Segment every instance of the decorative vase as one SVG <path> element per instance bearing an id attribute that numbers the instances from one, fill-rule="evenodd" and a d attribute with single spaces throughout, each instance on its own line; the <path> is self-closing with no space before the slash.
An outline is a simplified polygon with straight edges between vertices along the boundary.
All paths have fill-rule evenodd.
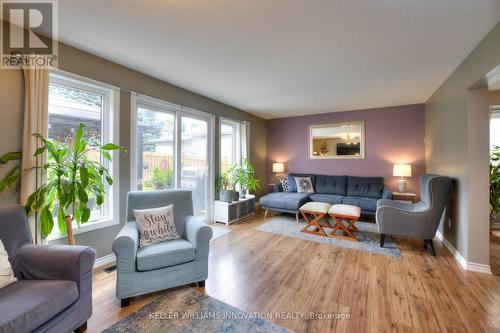
<path id="1" fill-rule="evenodd" d="M 243 199 L 246 198 L 246 190 L 242 189 L 239 191 L 239 197 Z"/>
<path id="2" fill-rule="evenodd" d="M 232 192 L 232 201 L 239 201 L 239 192 L 234 190 Z"/>
<path id="3" fill-rule="evenodd" d="M 63 219 L 65 220 L 67 235 L 68 244 L 71 245 L 75 245 L 75 242 L 73 233 L 72 224 L 73 219 L 71 216 L 67 216 Z"/>
<path id="4" fill-rule="evenodd" d="M 232 190 L 225 190 L 220 193 L 220 197 L 221 201 L 222 201 L 226 202 L 231 203 L 233 199 L 233 195 Z"/>

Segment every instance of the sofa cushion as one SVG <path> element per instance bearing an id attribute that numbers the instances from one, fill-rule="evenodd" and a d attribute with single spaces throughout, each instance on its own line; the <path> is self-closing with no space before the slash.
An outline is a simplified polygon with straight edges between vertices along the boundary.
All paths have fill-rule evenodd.
<path id="1" fill-rule="evenodd" d="M 184 239 L 176 239 L 162 242 L 137 249 L 137 269 L 140 271 L 147 271 L 176 265 L 192 261 L 196 259 L 196 253 L 195 249 L 191 243 Z"/>
<path id="2" fill-rule="evenodd" d="M 57 315 L 76 301 L 79 297 L 79 293 L 75 282 L 71 281 L 51 280 L 21 280 L 0 290 L 0 331 L 5 332 L 31 332 Z"/>
<path id="3" fill-rule="evenodd" d="M 316 175 L 314 174 L 295 173 L 290 173 L 289 176 L 296 177 L 310 177 L 313 185 L 313 187 L 316 181 Z"/>
<path id="4" fill-rule="evenodd" d="M 295 177 L 295 181 L 297 188 L 297 193 L 315 193 L 314 191 L 314 187 L 312 181 L 310 177 Z"/>
<path id="5" fill-rule="evenodd" d="M 297 186 L 296 184 L 295 177 L 290 175 L 288 176 L 287 177 L 287 183 L 288 187 L 286 191 L 284 192 L 297 192 Z"/>
<path id="6" fill-rule="evenodd" d="M 343 198 L 345 198 L 341 195 L 325 194 L 310 194 L 309 199 L 315 202 L 321 202 L 328 203 L 333 205 L 336 204 L 340 204 L 343 202 Z"/>
<path id="7" fill-rule="evenodd" d="M 347 176 L 337 176 L 317 175 L 315 185 L 316 193 L 323 194 L 331 194 L 343 196 L 347 196 Z"/>
<path id="8" fill-rule="evenodd" d="M 271 208 L 275 208 L 284 210 L 297 211 L 305 203 L 309 201 L 309 193 L 297 193 L 277 192 L 273 192 L 275 193 L 270 193 L 260 198 L 260 202 L 263 207 Z"/>
<path id="9" fill-rule="evenodd" d="M 378 199 L 373 198 L 355 197 L 344 197 L 343 202 L 343 204 L 351 205 L 356 206 L 360 208 L 364 211 L 371 211 L 375 212 L 377 208 L 377 203 Z"/>
<path id="10" fill-rule="evenodd" d="M 383 191 L 384 185 L 382 177 L 355 177 L 349 176 L 348 179 L 347 196 L 353 196 L 371 198 L 375 198 L 379 199 L 382 198 Z"/>

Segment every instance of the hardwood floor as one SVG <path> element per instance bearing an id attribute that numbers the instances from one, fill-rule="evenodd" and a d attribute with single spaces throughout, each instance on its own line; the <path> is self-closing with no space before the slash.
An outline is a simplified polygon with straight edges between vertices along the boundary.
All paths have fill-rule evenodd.
<path id="1" fill-rule="evenodd" d="M 439 242 L 435 242 L 437 257 L 427 255 L 421 240 L 397 239 L 401 250 L 401 258 L 379 255 L 281 236 L 254 230 L 258 225 L 265 222 L 263 215 L 259 213 L 254 219 L 230 226 L 232 232 L 211 243 L 210 269 L 205 291 L 209 295 L 238 308 L 249 312 L 326 313 L 343 313 L 351 315 L 349 320 L 319 320 L 279 318 L 271 320 L 296 332 L 372 332 L 397 331 L 428 332 L 500 332 L 500 233 L 492 236 L 492 267 L 496 275 L 464 272 L 457 264 L 452 256 Z M 122 309 L 114 294 L 116 274 L 98 270 L 94 277 L 94 314 L 89 321 L 88 332 L 98 332 L 148 303 L 160 293 L 134 299 L 128 308 Z"/>

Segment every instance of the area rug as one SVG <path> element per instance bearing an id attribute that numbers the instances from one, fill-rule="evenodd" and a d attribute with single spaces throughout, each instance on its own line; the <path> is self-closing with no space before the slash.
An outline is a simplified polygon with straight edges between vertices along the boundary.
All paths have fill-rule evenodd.
<path id="1" fill-rule="evenodd" d="M 334 238 L 324 237 L 300 232 L 306 225 L 305 221 L 296 222 L 295 217 L 292 217 L 280 215 L 278 216 L 267 218 L 265 223 L 259 226 L 258 230 L 285 236 L 292 237 L 314 242 L 327 243 L 335 246 L 390 256 L 400 257 L 400 250 L 392 238 L 386 236 L 384 248 L 379 247 L 380 237 L 378 230 L 377 225 L 373 223 L 361 222 L 356 222 L 355 226 L 361 231 L 352 233 L 358 238 L 359 242 Z M 323 228 L 327 234 L 331 232 L 332 228 Z"/>
<path id="2" fill-rule="evenodd" d="M 148 333 L 160 333 L 195 332 L 212 333 L 247 332 L 262 333 L 266 332 L 275 333 L 291 333 L 288 329 L 262 319 L 258 315 L 242 311 L 205 294 L 191 287 L 171 291 L 157 298 L 152 302 L 103 331 L 109 333 L 135 332 Z"/>
<path id="3" fill-rule="evenodd" d="M 213 235 L 210 241 L 213 241 L 218 239 L 230 233 L 232 231 L 229 229 L 224 225 L 225 226 L 219 225 L 212 225 L 209 227 L 211 227 L 213 231 Z"/>

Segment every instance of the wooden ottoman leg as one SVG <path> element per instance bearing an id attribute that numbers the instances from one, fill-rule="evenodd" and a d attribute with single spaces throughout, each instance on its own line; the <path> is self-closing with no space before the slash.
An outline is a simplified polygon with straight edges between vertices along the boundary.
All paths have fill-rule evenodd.
<path id="1" fill-rule="evenodd" d="M 327 214 L 314 212 L 305 211 L 301 211 L 301 213 L 305 220 L 308 224 L 300 231 L 302 232 L 317 235 L 327 237 L 327 235 L 323 228 L 320 224 L 320 220 Z M 310 215 L 315 216 L 312 220 L 307 216 Z M 310 226 L 314 228 L 314 230 L 309 230 Z"/>
<path id="2" fill-rule="evenodd" d="M 331 218 L 335 221 L 335 226 L 333 230 L 329 235 L 329 237 L 345 239 L 355 241 L 359 241 L 352 233 L 350 229 L 343 224 L 342 221 L 344 219 L 348 221 L 348 227 L 352 222 L 352 218 L 351 218 L 347 216 L 339 216 L 334 214 L 330 214 Z M 337 235 L 336 233 L 338 230 L 342 230 L 345 234 L 345 236 L 341 235 Z"/>

